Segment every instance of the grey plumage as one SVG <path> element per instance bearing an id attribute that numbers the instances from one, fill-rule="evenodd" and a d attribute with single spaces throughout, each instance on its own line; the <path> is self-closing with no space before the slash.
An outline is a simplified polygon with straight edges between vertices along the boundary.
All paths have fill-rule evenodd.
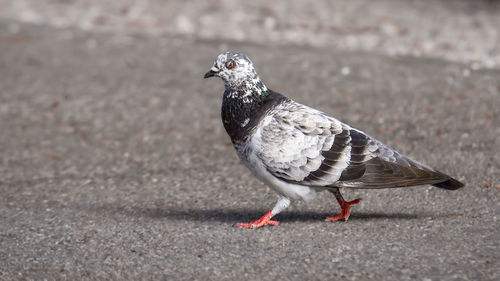
<path id="1" fill-rule="evenodd" d="M 447 175 L 406 157 L 361 131 L 353 128 L 324 113 L 289 99 L 269 89 L 263 84 L 249 59 L 244 55 L 234 52 L 227 52 L 218 56 L 211 69 L 204 77 L 218 76 L 224 80 L 225 88 L 222 109 L 223 123 L 241 159 L 251 171 L 279 193 L 280 198 L 274 209 L 260 220 L 249 224 L 240 224 L 240 226 L 257 227 L 267 224 L 278 224 L 270 219 L 290 204 L 291 200 L 302 199 L 307 201 L 314 197 L 317 191 L 330 190 L 335 194 L 342 209 L 341 214 L 328 220 L 347 219 L 349 215 L 349 204 L 356 204 L 359 200 L 347 202 L 343 199 L 338 189 L 343 187 L 354 188 L 389 188 L 428 184 L 447 189 L 457 189 L 464 185 Z"/>

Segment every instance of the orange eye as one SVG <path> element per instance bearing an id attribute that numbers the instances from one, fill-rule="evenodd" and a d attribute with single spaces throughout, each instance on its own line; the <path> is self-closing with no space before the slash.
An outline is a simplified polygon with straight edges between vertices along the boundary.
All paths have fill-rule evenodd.
<path id="1" fill-rule="evenodd" d="M 230 69 L 234 68 L 234 61 L 232 60 L 228 61 L 226 64 L 226 68 Z"/>

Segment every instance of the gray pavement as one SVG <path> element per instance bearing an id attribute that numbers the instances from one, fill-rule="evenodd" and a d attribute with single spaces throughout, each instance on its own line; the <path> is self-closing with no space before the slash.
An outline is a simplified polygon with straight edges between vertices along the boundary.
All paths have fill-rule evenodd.
<path id="1" fill-rule="evenodd" d="M 0 224 L 0 280 L 101 280 L 105 279 L 142 280 L 500 280 L 499 228 L 500 158 L 500 69 L 472 71 L 467 65 L 437 59 L 387 56 L 371 53 L 339 51 L 319 48 L 284 46 L 276 47 L 244 42 L 196 39 L 171 35 L 160 36 L 106 32 L 93 33 L 70 28 L 35 26 L 5 21 L 0 23 Z M 203 80 L 202 76 L 219 52 L 228 49 L 240 50 L 251 57 L 268 86 L 304 103 L 321 109 L 393 146 L 403 153 L 455 176 L 466 183 L 466 188 L 452 192 L 427 186 L 392 190 L 360 191 L 346 190 L 346 198 L 362 197 L 364 201 L 353 207 L 349 222 L 325 223 L 322 218 L 338 212 L 337 202 L 326 192 L 309 204 L 298 203 L 276 218 L 282 222 L 279 226 L 252 230 L 235 228 L 234 223 L 258 218 L 274 205 L 276 195 L 257 180 L 240 164 L 220 121 L 220 107 L 223 84 L 216 80 Z"/>

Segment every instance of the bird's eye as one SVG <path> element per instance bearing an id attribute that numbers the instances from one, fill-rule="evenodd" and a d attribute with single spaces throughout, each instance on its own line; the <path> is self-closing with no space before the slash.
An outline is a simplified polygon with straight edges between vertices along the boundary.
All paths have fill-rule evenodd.
<path id="1" fill-rule="evenodd" d="M 229 60 L 226 64 L 226 68 L 230 69 L 234 68 L 235 65 L 233 60 Z"/>

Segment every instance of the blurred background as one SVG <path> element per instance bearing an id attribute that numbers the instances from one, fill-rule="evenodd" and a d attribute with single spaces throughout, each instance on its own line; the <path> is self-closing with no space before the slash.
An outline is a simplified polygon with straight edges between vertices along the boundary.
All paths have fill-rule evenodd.
<path id="1" fill-rule="evenodd" d="M 351 51 L 355 50 L 372 51 L 390 55 L 406 55 L 435 57 L 469 64 L 476 69 L 482 67 L 492 68 L 500 64 L 500 2 L 492 0 L 436 0 L 432 1 L 364 0 L 320 0 L 312 2 L 306 0 L 252 1 L 210 0 L 176 1 L 148 0 L 137 1 L 127 0 L 108 1 L 90 0 L 0 0 L 0 19 L 10 19 L 28 23 L 45 24 L 60 27 L 76 27 L 86 30 L 109 30 L 130 33 L 143 33 L 189 35 L 197 38 L 220 39 L 282 45 L 294 44 L 325 47 Z"/>
<path id="2" fill-rule="evenodd" d="M 0 280 L 433 280 L 500 280 L 500 149 L 500 1 L 468 0 L 299 0 L 293 1 L 125 0 L 0 0 Z M 325 223 L 324 218 L 340 211 L 334 197 L 326 192 L 308 204 L 298 202 L 276 217 L 281 225 L 251 231 L 234 227 L 234 223 L 255 220 L 275 204 L 277 194 L 258 180 L 241 164 L 221 123 L 220 108 L 224 87 L 220 79 L 202 79 L 220 51 L 238 50 L 250 56 L 266 86 L 302 103 L 315 107 L 373 136 L 406 155 L 453 176 L 467 184 L 455 192 L 424 186 L 412 188 L 372 190 L 343 190 L 345 200 L 364 199 L 352 209 L 349 222 Z"/>

